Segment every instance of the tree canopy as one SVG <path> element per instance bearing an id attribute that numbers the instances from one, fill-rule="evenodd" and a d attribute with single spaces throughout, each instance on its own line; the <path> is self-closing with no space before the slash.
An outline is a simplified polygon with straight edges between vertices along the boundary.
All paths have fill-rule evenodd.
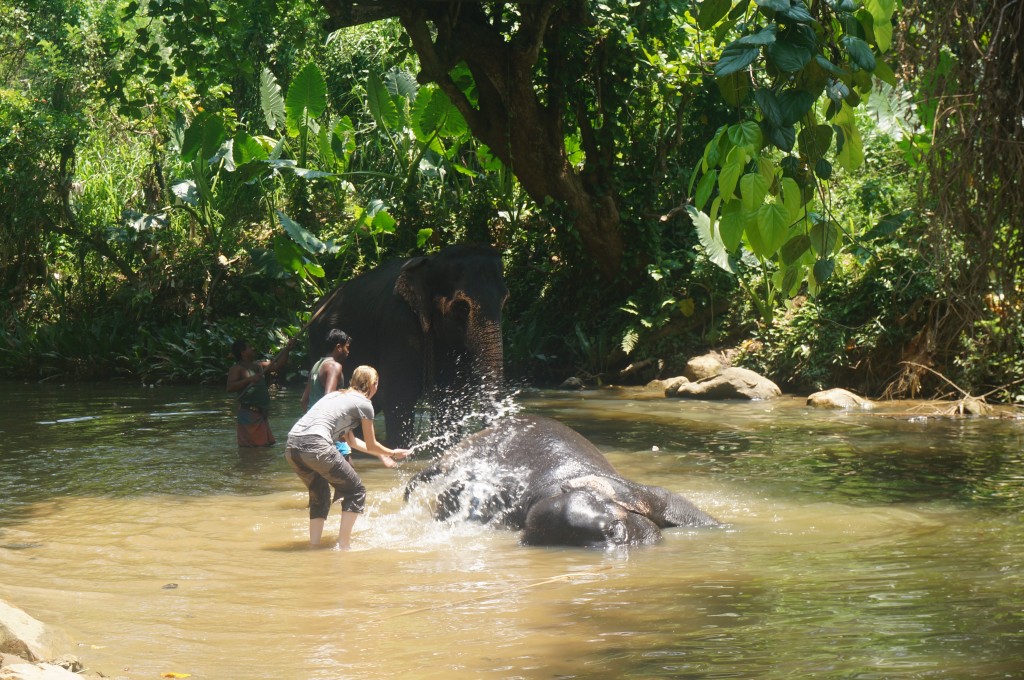
<path id="1" fill-rule="evenodd" d="M 161 352 L 170 367 L 190 349 L 167 355 L 168 338 L 185 335 L 199 346 L 217 346 L 240 319 L 267 316 L 273 338 L 296 330 L 313 297 L 386 256 L 422 252 L 456 240 L 487 241 L 503 249 L 514 292 L 508 356 L 531 374 L 581 371 L 598 379 L 632 361 L 665 361 L 702 346 L 750 347 L 745 360 L 810 383 L 861 365 L 865 390 L 893 384 L 894 366 L 909 360 L 969 384 L 1004 385 L 1016 378 L 1014 330 L 1019 319 L 1020 124 L 1013 98 L 1019 91 L 1020 8 L 960 0 L 949 10 L 907 0 L 789 0 L 448 2 L 303 0 L 285 5 L 267 0 L 44 0 L 33 13 L 1 0 L 7 44 L 0 61 L 0 173 L 1 281 L 8 292 L 6 361 L 37 368 L 72 352 L 70 338 L 85 331 L 110 372 L 136 371 Z M 134 348 L 110 353 L 105 337 Z M 899 384 L 930 379 L 920 371 Z"/>

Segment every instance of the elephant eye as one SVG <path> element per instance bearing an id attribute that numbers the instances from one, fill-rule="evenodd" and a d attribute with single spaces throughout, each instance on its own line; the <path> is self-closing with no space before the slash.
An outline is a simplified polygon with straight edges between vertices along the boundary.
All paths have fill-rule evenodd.
<path id="1" fill-rule="evenodd" d="M 615 521 L 608 526 L 607 531 L 607 535 L 610 542 L 616 544 L 626 544 L 628 541 L 628 531 L 624 523 L 620 521 Z"/>
<path id="2" fill-rule="evenodd" d="M 454 315 L 463 318 L 468 318 L 470 314 L 471 308 L 469 302 L 465 299 L 461 297 L 456 297 L 452 302 L 450 306 L 451 312 Z"/>

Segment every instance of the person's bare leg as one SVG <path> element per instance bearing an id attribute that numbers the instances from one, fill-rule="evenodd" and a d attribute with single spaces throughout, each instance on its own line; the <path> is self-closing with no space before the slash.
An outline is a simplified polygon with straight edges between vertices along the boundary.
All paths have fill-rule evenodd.
<path id="1" fill-rule="evenodd" d="M 325 523 L 325 518 L 314 518 L 310 520 L 309 526 L 310 546 L 313 547 L 318 547 L 320 543 Z"/>
<path id="2" fill-rule="evenodd" d="M 338 547 L 343 550 L 348 550 L 350 547 L 350 541 L 354 525 L 360 514 L 355 512 L 342 511 L 341 516 L 338 540 Z"/>

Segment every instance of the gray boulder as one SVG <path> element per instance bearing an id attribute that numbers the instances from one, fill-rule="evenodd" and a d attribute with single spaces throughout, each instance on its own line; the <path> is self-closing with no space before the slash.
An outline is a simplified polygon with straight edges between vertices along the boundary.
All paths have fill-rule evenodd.
<path id="1" fill-rule="evenodd" d="M 816 392 L 808 396 L 807 405 L 817 408 L 836 409 L 873 409 L 873 403 L 847 390 L 837 388 Z"/>
<path id="2" fill-rule="evenodd" d="M 683 371 L 683 376 L 690 381 L 695 382 L 720 375 L 729 365 L 727 361 L 722 355 L 712 352 L 697 357 L 691 358 L 687 363 Z"/>
<path id="3" fill-rule="evenodd" d="M 779 397 L 782 393 L 780 388 L 772 381 L 748 369 L 729 367 L 723 369 L 721 373 L 701 380 L 681 382 L 666 389 L 666 397 L 715 400 L 736 399 L 765 400 Z"/>

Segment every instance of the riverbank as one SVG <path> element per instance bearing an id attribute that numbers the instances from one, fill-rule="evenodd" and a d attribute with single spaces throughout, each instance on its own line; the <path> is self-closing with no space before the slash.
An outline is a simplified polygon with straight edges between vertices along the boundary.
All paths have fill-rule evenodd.
<path id="1" fill-rule="evenodd" d="M 114 677 L 84 667 L 77 657 L 70 653 L 73 644 L 61 631 L 36 619 L 24 611 L 0 599 L 0 680 L 71 680 L 76 679 L 97 680 Z"/>

